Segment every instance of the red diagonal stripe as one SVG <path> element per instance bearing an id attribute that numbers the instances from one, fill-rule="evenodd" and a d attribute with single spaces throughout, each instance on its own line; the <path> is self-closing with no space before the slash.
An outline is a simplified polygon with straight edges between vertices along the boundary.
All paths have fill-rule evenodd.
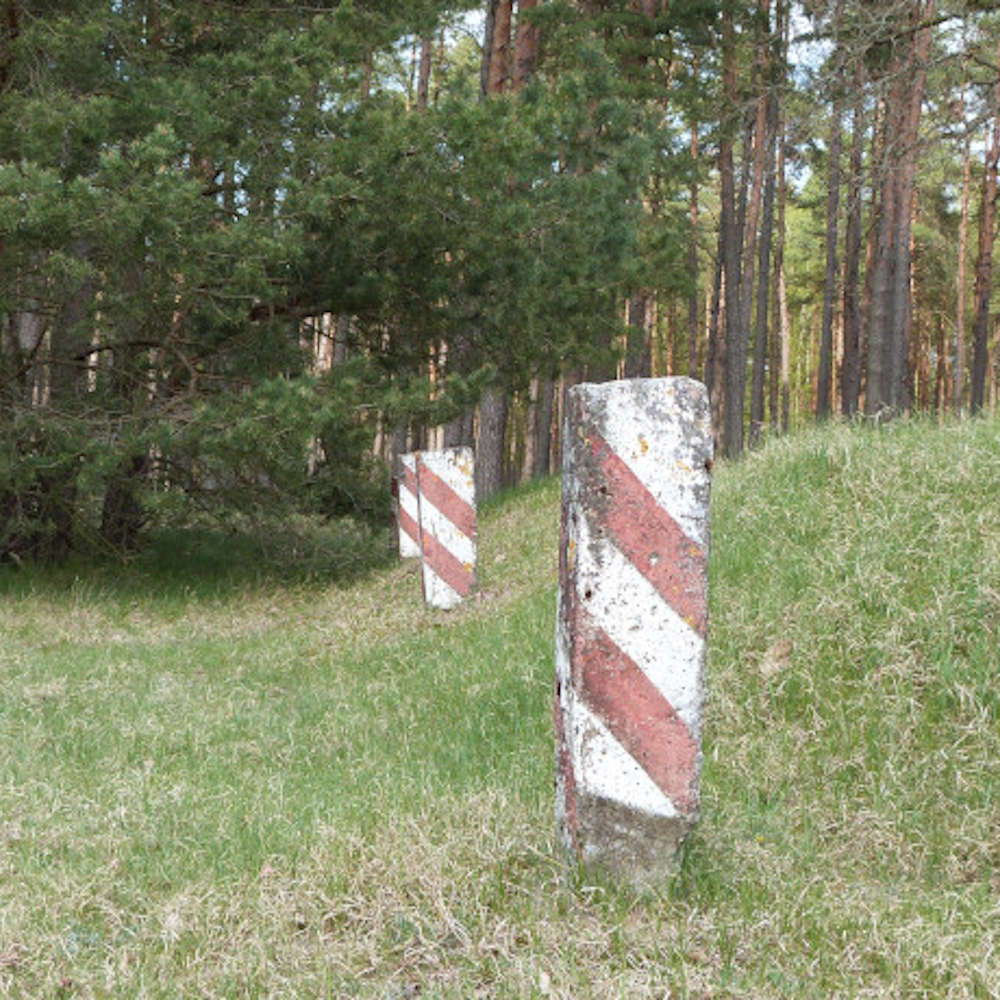
<path id="1" fill-rule="evenodd" d="M 413 542 L 419 546 L 419 528 L 417 522 L 400 506 L 398 510 L 398 516 L 399 526 L 403 531 Z"/>
<path id="2" fill-rule="evenodd" d="M 461 562 L 427 530 L 422 530 L 421 537 L 424 564 L 434 572 L 460 595 L 464 598 L 471 592 L 474 580 L 474 570 Z"/>
<path id="3" fill-rule="evenodd" d="M 662 508 L 644 484 L 600 436 L 590 433 L 593 452 L 606 481 L 608 501 L 606 509 L 599 515 L 611 532 L 615 544 L 672 608 L 700 634 L 705 636 L 707 623 L 706 554 L 702 547 L 692 540 L 668 512 Z"/>
<path id="4" fill-rule="evenodd" d="M 656 785 L 682 810 L 692 809 L 695 799 L 693 784 L 696 777 L 698 748 L 688 728 L 674 709 L 633 660 L 618 647 L 602 629 L 594 628 L 585 640 L 575 644 L 573 669 L 581 681 L 581 691 L 587 704 L 607 726 L 613 735 L 649 775 Z"/>
<path id="5" fill-rule="evenodd" d="M 404 464 L 403 471 L 403 483 L 415 498 L 418 491 L 416 473 L 415 469 Z"/>
<path id="6" fill-rule="evenodd" d="M 453 488 L 418 459 L 418 472 L 417 476 L 421 500 L 426 499 L 431 503 L 468 538 L 474 541 L 476 530 L 476 514 L 474 508 L 456 492 Z"/>

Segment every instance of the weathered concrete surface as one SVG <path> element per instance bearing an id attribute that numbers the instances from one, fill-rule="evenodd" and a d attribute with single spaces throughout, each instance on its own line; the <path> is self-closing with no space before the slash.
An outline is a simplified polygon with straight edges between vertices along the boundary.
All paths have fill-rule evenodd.
<path id="1" fill-rule="evenodd" d="M 416 475 L 416 456 L 412 452 L 399 457 L 403 473 L 397 482 L 397 516 L 399 535 L 399 554 L 402 559 L 420 557 L 418 499 Z"/>
<path id="2" fill-rule="evenodd" d="M 577 857 L 639 887 L 654 884 L 669 876 L 676 864 L 677 849 L 698 819 L 707 606 L 707 571 L 712 440 L 707 392 L 702 384 L 684 377 L 578 385 L 570 390 L 564 427 L 563 490 L 555 699 L 557 819 L 562 840 Z"/>
<path id="3" fill-rule="evenodd" d="M 448 609 L 455 607 L 471 594 L 475 586 L 477 550 L 477 520 L 475 502 L 474 461 L 471 449 L 464 447 L 437 451 L 416 453 L 416 477 L 419 500 L 419 521 L 425 603 L 434 607 Z"/>

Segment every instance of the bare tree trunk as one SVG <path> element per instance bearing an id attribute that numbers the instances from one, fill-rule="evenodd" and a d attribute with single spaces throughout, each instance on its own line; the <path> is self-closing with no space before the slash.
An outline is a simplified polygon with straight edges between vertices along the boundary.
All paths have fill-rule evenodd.
<path id="1" fill-rule="evenodd" d="M 978 249 L 975 272 L 973 338 L 973 358 L 971 376 L 970 409 L 973 414 L 980 414 L 984 408 L 988 361 L 988 346 L 991 292 L 992 288 L 992 251 L 995 238 L 995 223 L 998 177 L 998 161 L 1000 157 L 1000 80 L 993 86 L 994 116 L 987 142 L 981 191 Z"/>
<path id="2" fill-rule="evenodd" d="M 635 293 L 629 299 L 627 308 L 628 316 L 626 355 L 624 365 L 624 374 L 626 378 L 649 377 L 651 370 L 651 339 L 648 325 L 649 297 L 641 293 Z"/>
<path id="3" fill-rule="evenodd" d="M 492 30 L 492 51 L 490 57 L 486 88 L 488 94 L 498 94 L 503 92 L 509 78 L 509 66 L 513 0 L 497 0 L 494 11 L 494 22 Z"/>
<path id="4" fill-rule="evenodd" d="M 758 282 L 751 395 L 751 410 L 749 442 L 751 447 L 758 445 L 761 439 L 765 420 L 764 402 L 766 369 L 768 357 L 768 302 L 771 279 L 770 263 L 774 224 L 775 180 L 775 145 L 777 136 L 778 98 L 772 78 L 768 87 L 765 138 L 766 142 L 765 181 L 763 198 L 762 223 L 759 244 Z M 776 30 L 780 30 L 780 10 Z"/>
<path id="5" fill-rule="evenodd" d="M 971 132 L 965 124 L 965 87 L 963 83 L 960 95 L 959 117 L 966 131 L 963 143 L 961 205 L 958 234 L 958 254 L 956 278 L 956 302 L 954 387 L 953 396 L 955 412 L 962 415 L 965 405 L 966 355 L 966 263 L 968 248 L 968 222 L 971 182 Z"/>
<path id="6" fill-rule="evenodd" d="M 506 452 L 505 445 L 509 406 L 509 389 L 499 380 L 487 388 L 480 401 L 478 426 L 476 436 L 476 493 L 478 502 L 486 499 L 502 488 Z M 487 15 L 487 23 L 484 33 L 484 65 L 487 97 L 501 94 L 507 79 L 511 37 L 512 0 L 491 0 Z M 488 61 L 485 55 L 489 51 Z"/>
<path id="7" fill-rule="evenodd" d="M 692 121 L 690 148 L 692 163 L 692 179 L 689 186 L 689 207 L 690 229 L 688 249 L 688 275 L 690 286 L 688 297 L 688 373 L 690 377 L 697 378 L 699 369 L 699 333 L 698 282 L 699 274 L 698 251 L 699 211 L 699 188 L 697 178 L 699 148 L 698 121 Z M 699 75 L 696 56 L 692 72 L 696 80 Z"/>
<path id="8" fill-rule="evenodd" d="M 869 276 L 871 292 L 868 325 L 866 396 L 866 414 L 875 415 L 891 403 L 887 383 L 887 341 L 890 336 L 891 320 L 891 270 L 890 241 L 895 194 L 891 171 L 891 136 L 898 133 L 895 123 L 894 109 L 887 100 L 884 107 L 878 156 L 879 167 L 877 171 L 879 194 L 876 210 L 877 225 L 874 230 Z"/>
<path id="9" fill-rule="evenodd" d="M 532 476 L 536 478 L 549 475 L 551 468 L 551 451 L 555 380 L 552 376 L 539 377 L 534 428 L 535 440 L 533 450 Z"/>
<path id="10" fill-rule="evenodd" d="M 870 377 L 866 407 L 870 413 L 886 408 L 894 412 L 903 412 L 910 404 L 909 342 L 912 320 L 911 289 L 911 233 L 919 135 L 919 121 L 932 33 L 927 22 L 934 16 L 935 0 L 928 0 L 925 4 L 915 4 L 910 15 L 910 25 L 915 31 L 914 43 L 896 61 L 894 78 L 887 96 L 883 169 L 883 200 L 879 234 L 878 280 L 875 284 L 871 333 L 877 337 L 881 358 L 876 370 L 877 380 Z M 874 353 L 869 345 L 869 359 Z"/>
<path id="11" fill-rule="evenodd" d="M 843 71 L 843 42 L 838 37 L 833 85 L 835 90 L 832 106 L 830 130 L 826 224 L 826 257 L 822 322 L 817 384 L 816 418 L 821 421 L 829 418 L 832 408 L 833 333 L 834 303 L 837 288 L 838 268 L 838 240 L 841 138 Z M 834 35 L 839 35 L 844 0 L 837 0 L 833 18 Z"/>
<path id="12" fill-rule="evenodd" d="M 475 477 L 477 502 L 481 502 L 492 496 L 502 488 L 503 482 L 505 447 L 504 447 L 509 403 L 507 390 L 502 385 L 493 385 L 486 389 L 480 402 L 476 454 Z"/>
<path id="13" fill-rule="evenodd" d="M 421 37 L 419 68 L 417 87 L 417 97 L 416 106 L 418 112 L 425 112 L 428 108 L 430 79 L 431 73 L 433 37 L 429 34 Z"/>
<path id="14" fill-rule="evenodd" d="M 860 355 L 861 315 L 859 299 L 859 271 L 862 236 L 862 162 L 864 127 L 863 82 L 864 66 L 859 57 L 855 67 L 855 101 L 853 110 L 847 224 L 845 236 L 845 258 L 843 300 L 844 322 L 844 353 L 841 382 L 841 413 L 849 418 L 858 411 L 860 390 Z"/>
<path id="15" fill-rule="evenodd" d="M 489 92 L 489 78 L 493 49 L 493 40 L 496 21 L 497 10 L 502 0 L 487 0 L 485 12 L 480 74 L 480 99 L 484 99 Z"/>
<path id="16" fill-rule="evenodd" d="M 787 432 L 788 427 L 787 370 L 787 304 L 784 297 L 783 280 L 787 191 L 785 168 L 785 152 L 786 130 L 785 99 L 788 71 L 788 52 L 790 36 L 790 20 L 787 0 L 778 0 L 776 7 L 776 25 L 775 32 L 780 44 L 780 60 L 779 71 L 780 87 L 776 102 L 776 158 L 775 169 L 777 228 L 772 269 L 773 307 L 772 328 L 776 333 L 772 338 L 771 366 L 769 392 L 769 416 L 772 427 Z"/>
<path id="17" fill-rule="evenodd" d="M 518 0 L 518 16 L 515 40 L 514 65 L 512 86 L 514 91 L 518 91 L 534 74 L 537 59 L 538 43 L 537 27 L 524 17 L 525 13 L 537 7 L 539 0 Z"/>
<path id="18" fill-rule="evenodd" d="M 722 125 L 719 143 L 720 198 L 720 219 L 723 265 L 725 321 L 725 352 L 724 379 L 725 391 L 722 432 L 722 450 L 726 457 L 735 458 L 742 453 L 744 441 L 744 403 L 746 376 L 746 336 L 743 328 L 740 291 L 742 238 L 738 224 L 731 126 Z M 732 2 L 724 2 L 722 10 L 722 65 L 724 93 L 731 108 L 737 107 L 737 73 Z"/>
<path id="19" fill-rule="evenodd" d="M 783 263 L 778 272 L 778 301 L 780 320 L 781 361 L 780 366 L 781 396 L 781 425 L 782 433 L 787 434 L 790 426 L 791 392 L 790 387 L 790 366 L 791 328 L 790 317 L 788 309 L 784 267 Z"/>
<path id="20" fill-rule="evenodd" d="M 720 226 L 712 285 L 710 312 L 706 332 L 707 343 L 706 348 L 705 381 L 709 395 L 714 443 L 720 451 L 724 414 L 725 382 L 725 351 L 722 303 L 724 288 L 724 244 L 722 228 Z"/>
<path id="21" fill-rule="evenodd" d="M 905 128 L 906 154 L 897 174 L 898 188 L 893 246 L 896 261 L 892 274 L 893 317 L 897 334 L 891 338 L 892 347 L 889 372 L 891 405 L 896 412 L 908 411 L 911 407 L 912 373 L 910 366 L 910 347 L 913 334 L 912 265 L 912 225 L 915 214 L 917 150 L 920 108 L 922 97 L 912 93 L 904 122 Z M 918 89 L 922 95 L 922 85 Z"/>

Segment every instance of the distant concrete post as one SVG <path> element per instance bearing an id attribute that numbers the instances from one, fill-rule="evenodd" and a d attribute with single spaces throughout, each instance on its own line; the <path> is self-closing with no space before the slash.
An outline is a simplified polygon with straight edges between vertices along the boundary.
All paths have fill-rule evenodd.
<path id="1" fill-rule="evenodd" d="M 707 608 L 707 571 L 712 440 L 707 392 L 702 384 L 687 378 L 658 378 L 578 385 L 569 391 L 563 438 L 563 488 L 555 694 L 557 820 L 562 841 L 580 859 L 638 887 L 656 884 L 676 870 L 677 849 L 698 818 Z"/>
<path id="2" fill-rule="evenodd" d="M 472 450 L 466 447 L 415 453 L 424 595 L 426 603 L 434 607 L 448 609 L 453 608 L 470 595 L 475 585 L 477 549 L 477 522 L 475 501 L 474 462 Z"/>
<path id="3" fill-rule="evenodd" d="M 397 482 L 397 516 L 399 535 L 399 554 L 402 559 L 420 557 L 419 539 L 419 520 L 416 469 L 416 458 L 413 453 L 400 455 L 402 475 Z"/>

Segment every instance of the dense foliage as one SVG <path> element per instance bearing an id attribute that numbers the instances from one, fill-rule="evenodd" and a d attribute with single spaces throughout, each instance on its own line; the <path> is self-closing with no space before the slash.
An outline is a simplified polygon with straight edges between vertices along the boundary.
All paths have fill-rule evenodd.
<path id="1" fill-rule="evenodd" d="M 553 381 L 688 372 L 709 383 L 721 447 L 735 455 L 749 442 L 808 415 L 988 405 L 1000 380 L 991 301 L 1000 93 L 990 6 L 909 0 L 791 4 L 791 0 L 534 0 L 467 2 L 374 0 L 224 4 L 122 0 L 101 4 L 4 0 L 0 22 L 0 558 L 59 558 L 80 542 L 123 553 L 137 547 L 146 526 L 200 516 L 264 523 L 297 512 L 381 522 L 388 516 L 387 462 L 402 448 L 431 444 L 427 429 L 447 424 L 444 441 L 472 441 L 471 408 L 480 403 L 478 454 L 515 477 L 552 467 Z M 974 269 L 963 270 L 975 225 L 980 233 Z"/>

